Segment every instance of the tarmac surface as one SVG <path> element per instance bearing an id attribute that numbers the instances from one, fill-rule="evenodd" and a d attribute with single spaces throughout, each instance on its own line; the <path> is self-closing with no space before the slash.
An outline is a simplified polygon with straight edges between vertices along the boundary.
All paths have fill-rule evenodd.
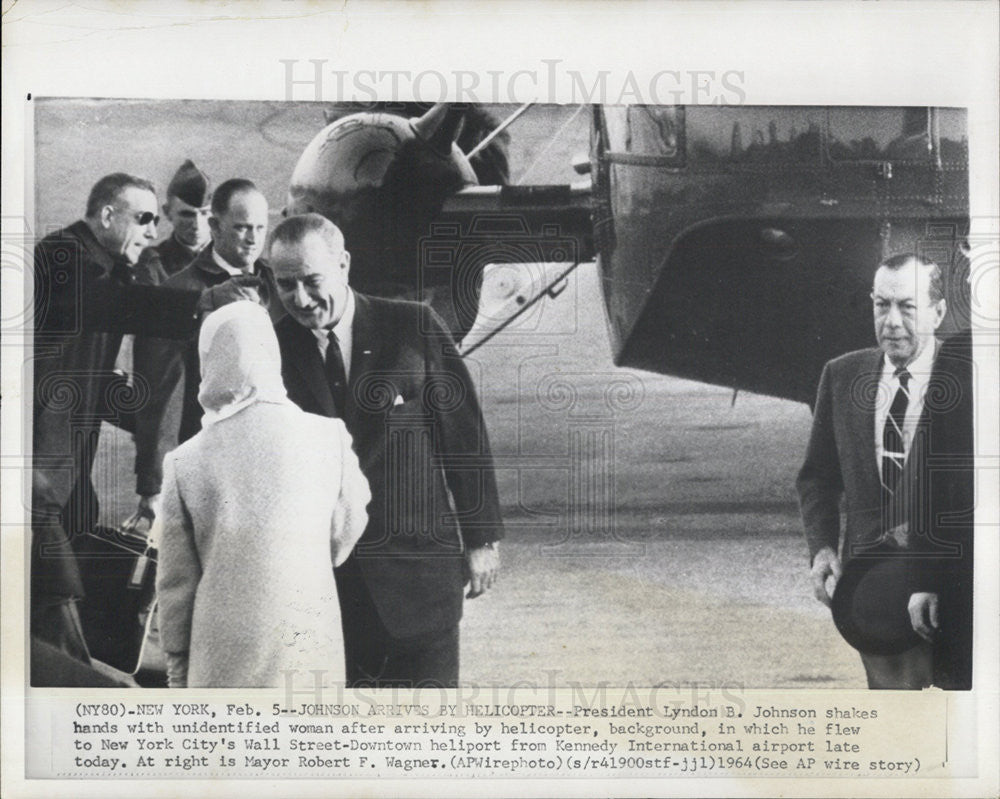
<path id="1" fill-rule="evenodd" d="M 720 685 L 753 688 L 864 688 L 861 661 L 835 631 L 827 609 L 812 597 L 793 484 L 811 423 L 807 406 L 741 392 L 734 400 L 731 390 L 616 367 L 612 363 L 595 264 L 585 264 L 572 275 L 559 298 L 545 301 L 470 357 L 494 451 L 507 531 L 501 550 L 503 573 L 496 589 L 467 604 L 462 630 L 462 682 L 480 686 L 539 685 Z M 218 181 L 237 174 L 256 180 L 272 205 L 272 223 L 277 221 L 288 177 L 299 152 L 321 125 L 321 104 L 41 100 L 36 111 L 36 227 L 43 232 L 79 219 L 89 186 L 101 175 L 118 169 L 147 175 L 163 188 L 177 165 L 189 156 Z M 587 115 L 570 108 L 547 108 L 512 132 L 512 175 L 540 183 L 574 181 L 569 158 L 587 149 Z M 118 523 L 135 509 L 132 442 L 127 434 L 106 426 L 95 472 L 105 522 Z M 538 265 L 493 268 L 484 285 L 484 311 L 496 315 L 510 296 L 556 272 Z M 549 136 L 563 126 L 564 137 L 549 147 Z"/>

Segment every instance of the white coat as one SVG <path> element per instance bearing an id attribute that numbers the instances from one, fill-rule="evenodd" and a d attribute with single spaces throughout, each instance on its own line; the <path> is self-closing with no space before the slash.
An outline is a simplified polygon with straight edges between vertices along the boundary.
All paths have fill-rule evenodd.
<path id="1" fill-rule="evenodd" d="M 199 399 L 206 408 L 206 428 L 165 457 L 162 503 L 154 534 L 160 547 L 157 581 L 162 645 L 168 656 L 187 656 L 187 687 L 284 687 L 286 670 L 324 670 L 327 684 L 343 683 L 343 643 L 333 566 L 343 561 L 366 526 L 370 494 L 343 422 L 303 412 L 284 398 L 276 342 L 265 312 L 249 303 L 234 303 L 209 316 L 202 330 L 202 387 Z"/>

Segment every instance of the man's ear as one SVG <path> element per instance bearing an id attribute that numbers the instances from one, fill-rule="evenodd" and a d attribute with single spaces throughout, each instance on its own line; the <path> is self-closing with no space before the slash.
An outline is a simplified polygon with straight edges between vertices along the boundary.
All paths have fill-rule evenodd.
<path id="1" fill-rule="evenodd" d="M 220 228 L 218 219 L 214 215 L 210 215 L 208 220 L 209 228 L 212 233 L 218 233 Z"/>
<path id="2" fill-rule="evenodd" d="M 947 312 L 947 302 L 943 297 L 936 305 L 935 311 L 936 315 L 935 324 L 935 330 L 940 326 Z"/>
<path id="3" fill-rule="evenodd" d="M 345 278 L 349 275 L 350 267 L 351 256 L 350 252 L 345 250 L 342 255 L 342 261 L 341 268 L 343 269 Z"/>
<path id="4" fill-rule="evenodd" d="M 109 229 L 111 226 L 111 219 L 115 212 L 114 206 L 110 205 L 105 205 L 101 210 L 99 219 L 101 226 L 105 229 Z"/>

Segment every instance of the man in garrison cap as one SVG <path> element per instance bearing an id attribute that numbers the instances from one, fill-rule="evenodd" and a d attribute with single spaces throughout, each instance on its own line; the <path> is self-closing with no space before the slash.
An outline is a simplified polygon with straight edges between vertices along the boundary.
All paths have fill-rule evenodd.
<path id="1" fill-rule="evenodd" d="M 162 206 L 164 214 L 173 227 L 172 235 L 158 245 L 145 249 L 136 267 L 136 282 L 158 285 L 191 263 L 210 241 L 209 217 L 212 192 L 208 177 L 190 160 L 185 160 L 173 177 L 167 189 L 167 202 Z"/>
<path id="2" fill-rule="evenodd" d="M 172 226 L 172 235 L 157 245 L 146 247 L 141 253 L 134 269 L 134 282 L 145 285 L 162 285 L 172 276 L 187 267 L 206 247 L 210 240 L 209 220 L 212 191 L 209 178 L 188 158 L 177 170 L 167 188 L 167 198 L 162 207 L 163 213 Z M 141 337 L 134 341 L 130 335 L 123 342 L 116 368 L 120 373 L 133 372 L 149 384 L 154 384 L 159 377 L 150 338 Z M 118 425 L 132 434 L 136 432 L 135 414 L 122 414 Z M 167 412 L 173 420 L 179 418 L 180 408 L 175 404 Z"/>
<path id="3" fill-rule="evenodd" d="M 135 437 L 138 510 L 123 523 L 125 530 L 136 530 L 142 521 L 152 521 L 161 484 L 163 455 L 195 434 L 201 427 L 202 410 L 197 398 L 200 381 L 196 333 L 183 342 L 138 336 L 135 342 L 135 371 L 145 379 L 149 387 L 149 401 L 137 411 Z M 267 280 L 263 262 L 259 257 L 264 247 L 268 224 L 268 203 L 254 183 L 248 179 L 235 178 L 223 182 L 216 188 L 211 203 L 210 225 L 211 243 L 189 265 L 163 283 L 163 287 L 199 292 L 228 283 L 236 285 L 235 277 L 252 281 Z"/>

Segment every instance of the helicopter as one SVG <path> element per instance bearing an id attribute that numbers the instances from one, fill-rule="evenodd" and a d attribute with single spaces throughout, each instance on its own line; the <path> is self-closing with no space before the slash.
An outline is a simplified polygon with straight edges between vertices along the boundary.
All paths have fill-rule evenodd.
<path id="1" fill-rule="evenodd" d="M 476 320 L 484 268 L 493 263 L 561 262 L 569 266 L 532 298 L 517 296 L 521 310 L 546 296 L 555 297 L 569 270 L 596 257 L 615 364 L 812 404 L 822 364 L 840 353 L 871 345 L 870 290 L 873 268 L 890 253 L 911 251 L 933 258 L 945 271 L 949 312 L 943 335 L 968 324 L 968 146 L 964 108 L 677 105 L 590 106 L 590 152 L 573 165 L 584 180 L 564 185 L 509 185 L 496 147 L 530 103 L 488 133 L 480 113 L 473 138 L 465 126 L 469 106 L 440 103 L 411 118 L 381 110 L 328 113 L 327 124 L 304 149 L 291 177 L 285 214 L 316 211 L 342 227 L 352 258 L 352 284 L 362 292 L 430 301 L 460 340 Z"/>

